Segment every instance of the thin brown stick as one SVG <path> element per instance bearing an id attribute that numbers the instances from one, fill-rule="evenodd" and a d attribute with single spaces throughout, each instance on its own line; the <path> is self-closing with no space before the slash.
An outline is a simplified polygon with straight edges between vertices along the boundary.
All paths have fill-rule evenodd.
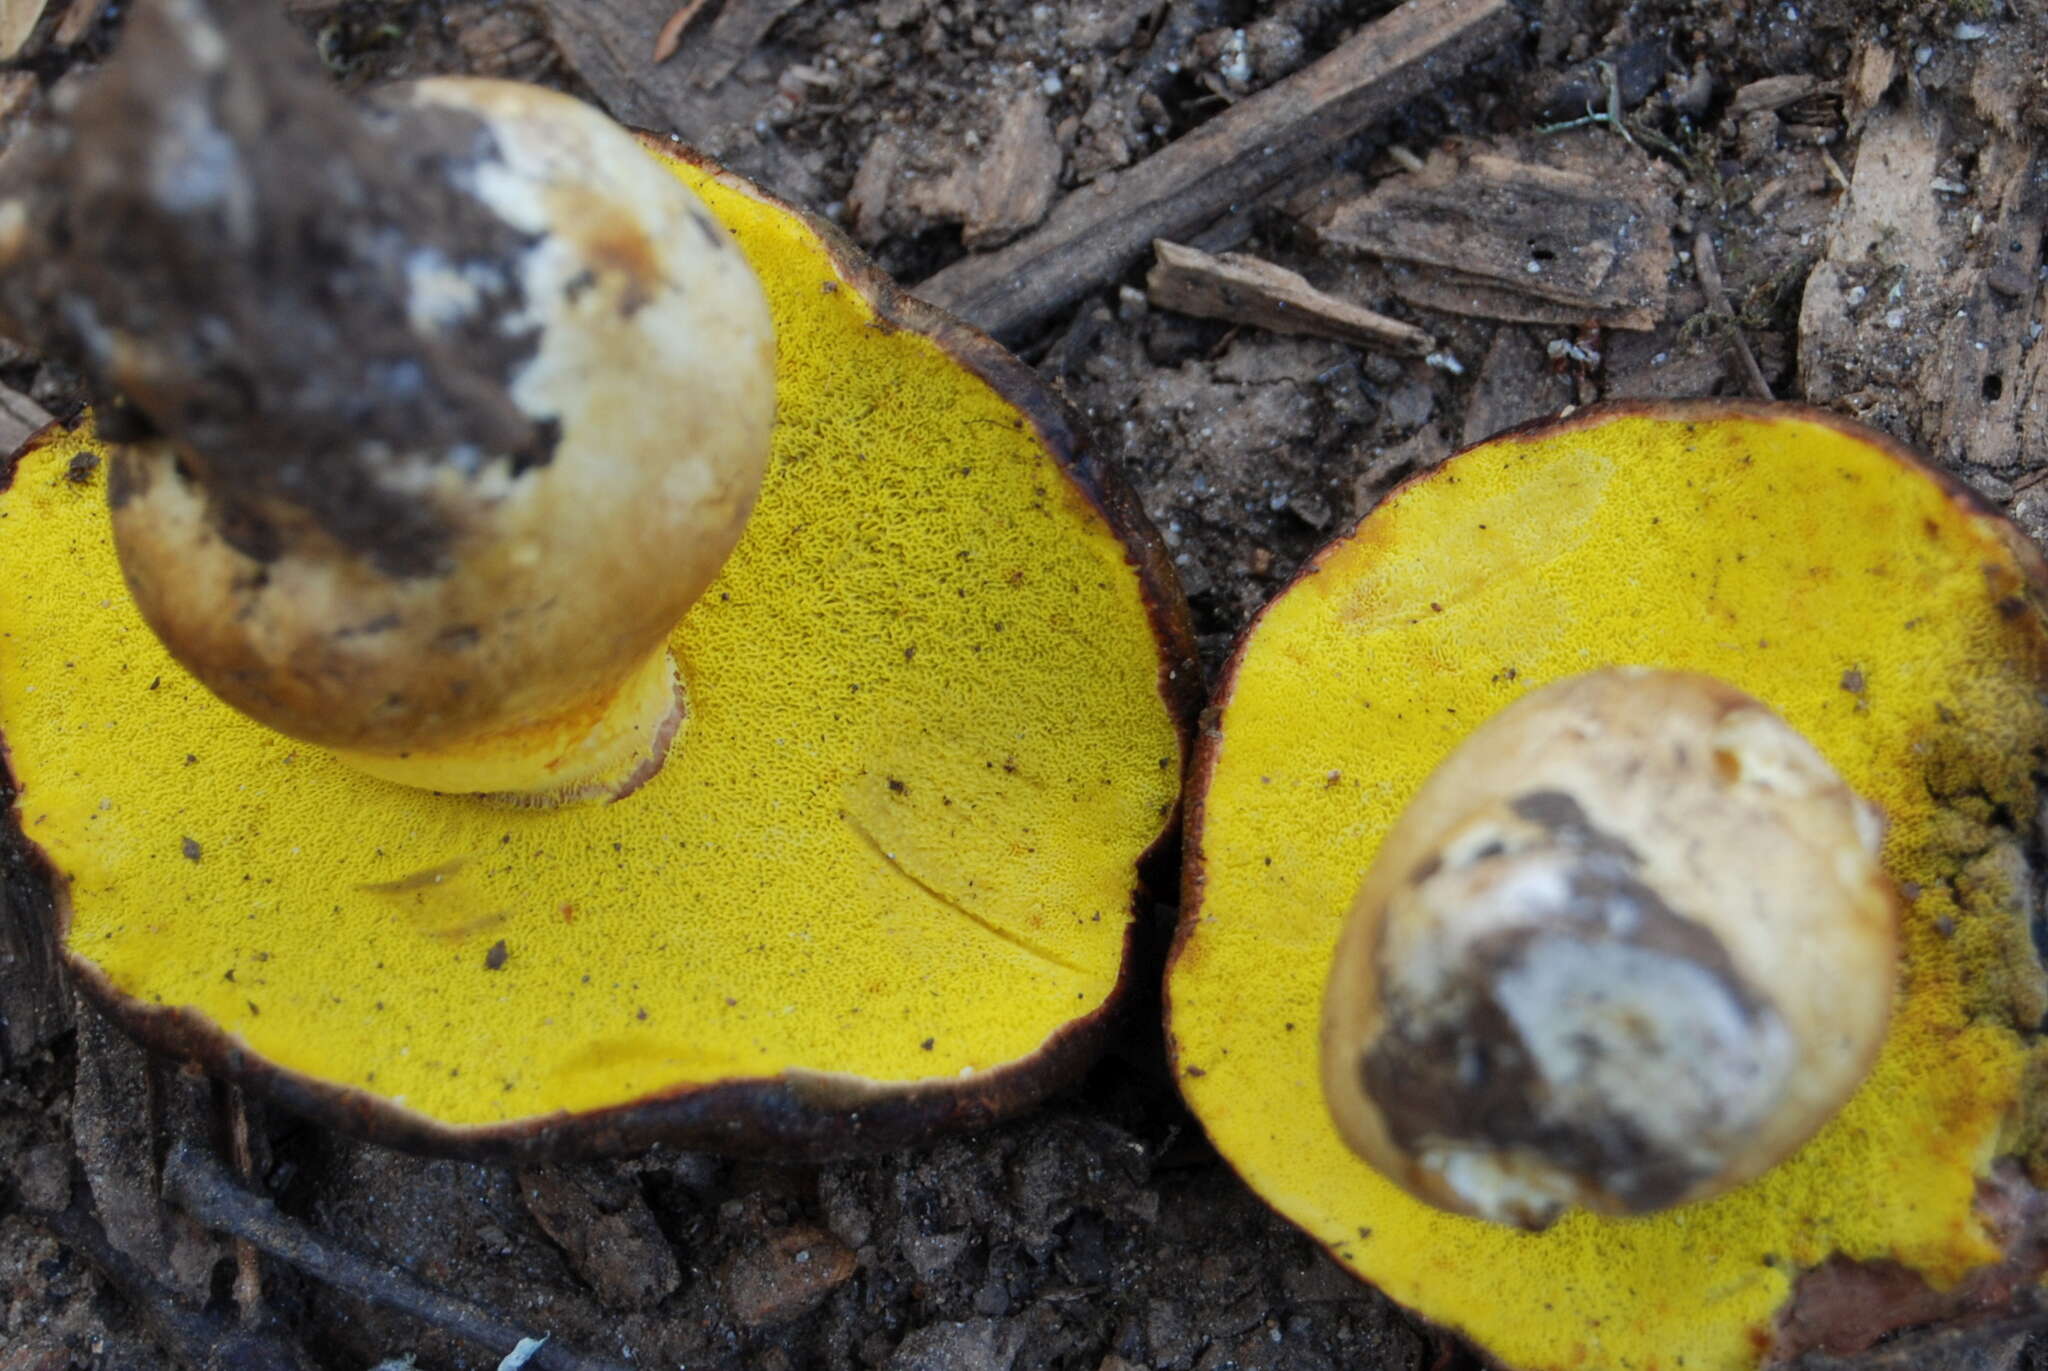
<path id="1" fill-rule="evenodd" d="M 79 1202 L 56 1212 L 27 1210 L 26 1217 L 85 1260 L 118 1295 L 124 1308 L 138 1317 L 148 1335 L 176 1365 L 243 1368 L 247 1371 L 310 1371 L 310 1364 L 296 1343 L 270 1330 L 237 1326 L 185 1306 L 170 1289 L 154 1278 L 143 1265 L 114 1246 L 96 1218 Z"/>
<path id="2" fill-rule="evenodd" d="M 1743 369 L 1748 385 L 1755 397 L 1767 400 L 1775 398 L 1760 368 L 1730 305 L 1718 267 L 1718 263 L 1709 232 L 1703 228 L 1697 233 L 1694 244 L 1695 266 L 1710 314 L 1722 320 Z"/>
<path id="3" fill-rule="evenodd" d="M 707 5 L 708 0 L 688 0 L 677 8 L 663 25 L 655 40 L 652 56 L 652 63 L 659 66 L 674 55 L 679 48 L 686 29 Z"/>
<path id="4" fill-rule="evenodd" d="M 1154 239 L 1188 242 L 1202 226 L 1236 205 L 1258 198 L 1303 163 L 1329 156 L 1333 148 L 1406 101 L 1443 83 L 1519 30 L 1520 20 L 1508 0 L 1408 0 L 1308 67 L 1237 104 L 1116 177 L 1112 183 L 1097 182 L 1068 194 L 1036 231 L 1001 250 L 964 259 L 927 279 L 915 291 L 998 337 L 1013 337 L 1086 294 L 1100 288 L 1143 259 Z"/>
<path id="5" fill-rule="evenodd" d="M 377 1304 L 397 1309 L 487 1350 L 506 1354 L 528 1333 L 473 1304 L 425 1286 L 396 1267 L 378 1264 L 342 1247 L 279 1211 L 272 1201 L 243 1189 L 212 1155 L 187 1143 L 173 1146 L 163 1166 L 164 1197 L 210 1229 L 247 1240 L 265 1252 L 334 1287 Z M 551 1341 L 534 1354 L 530 1364 L 539 1371 L 630 1371 L 619 1362 L 579 1355 Z"/>

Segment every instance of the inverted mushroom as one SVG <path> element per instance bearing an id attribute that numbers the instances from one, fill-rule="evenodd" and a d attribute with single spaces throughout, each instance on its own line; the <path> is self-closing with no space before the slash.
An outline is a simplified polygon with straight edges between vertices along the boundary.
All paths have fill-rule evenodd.
<path id="1" fill-rule="evenodd" d="M 1246 633 L 1233 654 L 1192 774 L 1184 916 L 1168 978 L 1170 1038 L 1182 1089 L 1221 1152 L 1258 1191 L 1355 1272 L 1507 1368 L 1745 1368 L 1885 1330 L 1887 1321 L 1990 1302 L 2039 1274 L 1998 1200 L 2040 1169 L 2035 1028 L 2048 1001 L 2032 941 L 2029 844 L 2048 732 L 2041 558 L 2007 524 L 1886 438 L 1800 407 L 1689 402 L 1605 407 L 1500 436 L 1413 480 L 1317 557 Z M 1554 739 L 1572 715 L 1665 744 L 1736 721 L 1744 746 L 1690 781 L 1645 747 L 1619 790 L 1614 756 L 1504 755 L 1515 739 Z M 1730 922 L 1687 876 L 1680 826 L 1722 855 L 1712 874 L 1739 890 L 1763 863 L 1841 885 L 1826 938 L 1803 926 L 1819 902 Z M 1820 801 L 1749 841 L 1716 825 L 1754 822 L 1757 808 L 1682 823 L 1679 813 L 1747 775 Z M 1562 902 L 1502 896 L 1495 882 L 1573 876 L 1642 883 L 1685 922 L 1654 933 L 1655 904 L 1638 893 Z M 1819 1313 L 1861 1271 L 1922 1290 L 1843 1331 Z M 1754 1126 L 1681 1142 L 1669 1125 L 1689 1107 L 1761 1110 Z M 1651 964 L 1671 980 L 1655 1015 L 1615 1025 Z M 1489 998 L 1524 1014 L 1511 1039 L 1479 1033 Z M 1884 818 L 1879 874 L 1857 855 L 1872 830 L 1854 795 Z M 1341 1119 L 1356 1088 L 1406 1117 Z M 1679 1074 L 1628 1077 L 1674 1045 L 1689 1047 Z M 1656 1113 L 1663 1172 L 1630 1169 L 1660 1152 L 1627 1131 Z M 1897 972 L 1888 959 L 1888 887 L 1901 900 Z M 1450 947 L 1476 976 L 1422 977 Z M 1597 1031 L 1546 1039 L 1566 1009 Z M 1888 1001 L 1892 1020 L 1864 1076 L 1862 1061 Z M 1401 1025 L 1375 1005 L 1403 978 Z M 1634 714 L 1643 687 L 1680 693 Z M 1486 1126 L 1459 1135 L 1459 1101 Z M 1326 989 L 1333 1055 L 1319 1053 Z M 1754 1071 L 1780 1089 L 1732 1089 Z"/>
<path id="2" fill-rule="evenodd" d="M 15 795 L 6 839 L 42 878 L 73 970 L 140 1037 L 252 1084 L 338 1128 L 423 1149 L 512 1157 L 633 1146 L 654 1139 L 775 1155 L 826 1155 L 982 1122 L 1035 1100 L 1089 1060 L 1120 997 L 1140 860 L 1171 824 L 1192 689 L 1185 611 L 1153 532 L 1026 369 L 984 339 L 903 296 L 829 229 L 658 139 L 632 153 L 698 197 L 716 226 L 684 218 L 682 234 L 734 244 L 759 279 L 775 324 L 777 415 L 762 493 L 729 559 L 665 640 L 688 687 L 690 719 L 666 766 L 618 803 L 526 809 L 389 784 L 230 709 L 170 655 L 124 590 L 106 509 L 114 410 L 39 437 L 10 462 L 0 515 L 0 729 Z M 674 378 L 636 357 L 632 369 L 591 379 L 620 404 L 649 401 Z M 476 484 L 510 481 L 509 463 L 484 464 Z"/>
<path id="3" fill-rule="evenodd" d="M 239 711 L 386 777 L 445 791 L 507 793 L 534 801 L 624 793 L 659 766 L 682 718 L 666 637 L 735 544 L 765 469 L 774 406 L 774 341 L 766 302 L 748 265 L 699 201 L 598 112 L 559 94 L 511 83 L 444 79 L 392 88 L 360 107 L 330 89 L 264 6 L 171 0 L 141 9 L 122 56 L 70 106 L 64 122 L 0 181 L 1 316 L 73 357 L 122 408 L 109 484 L 116 545 L 130 592 L 181 664 Z"/>
<path id="4" fill-rule="evenodd" d="M 1877 1053 L 1891 1006 L 1896 952 L 1894 892 L 1877 859 L 1882 822 L 1807 742 L 1757 700 L 1709 676 L 1637 669 L 1595 671 L 1531 691 L 1479 726 L 1423 784 L 1378 848 L 1344 925 L 1324 1002 L 1321 1079 L 1336 1124 L 1353 1150 L 1420 1199 L 1463 1214 L 1540 1229 L 1572 1205 L 1607 1214 L 1643 1213 L 1720 1194 L 1785 1159 L 1849 1098 Z"/>

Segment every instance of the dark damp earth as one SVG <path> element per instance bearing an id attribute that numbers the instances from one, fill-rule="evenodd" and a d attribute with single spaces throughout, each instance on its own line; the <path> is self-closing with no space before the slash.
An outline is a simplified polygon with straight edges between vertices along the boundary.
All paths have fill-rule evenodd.
<path id="1" fill-rule="evenodd" d="M 1142 263 L 1013 341 L 1077 408 L 1165 537 L 1192 602 L 1206 669 L 1307 556 L 1398 482 L 1464 443 L 1560 407 L 1621 396 L 1771 393 L 1852 413 L 1923 449 L 2036 538 L 2048 532 L 2048 436 L 2036 411 L 2041 257 L 2048 9 L 2037 0 L 1640 0 L 1525 0 L 1521 36 L 1354 135 L 1313 150 L 1282 185 L 1225 211 L 1202 245 L 1252 254 L 1429 331 L 1437 363 L 1169 311 L 1148 300 Z M 880 1157 L 820 1166 L 770 1166 L 662 1149 L 628 1161 L 520 1170 L 419 1159 L 347 1141 L 259 1108 L 252 1119 L 253 1166 L 281 1208 L 328 1235 L 577 1352 L 653 1367 L 940 1371 L 1444 1371 L 1477 1363 L 1355 1282 L 1252 1196 L 1210 1150 L 1167 1079 L 1156 991 L 1141 991 L 1107 1057 L 1078 1086 L 1007 1126 Z M 351 87 L 451 71 L 544 82 L 599 102 L 625 121 L 674 129 L 775 191 L 838 222 L 906 283 L 1030 230 L 1059 197 L 1098 185 L 1323 54 L 1389 6 L 1333 0 L 822 0 L 709 6 L 662 69 L 650 61 L 661 2 L 284 0 L 337 80 Z M 18 953 L 0 970 L 0 1371 L 224 1365 L 206 1339 L 234 1325 L 236 1250 L 158 1203 L 154 1170 L 192 1095 Z M 1569 319 L 1507 303 L 1486 314 L 1446 314 L 1427 280 L 1333 245 L 1329 213 L 1452 140 L 1594 166 L 1661 218 L 1663 248 L 1641 265 L 1652 301 Z M 493 1368 L 504 1355 L 266 1261 L 260 1298 L 274 1328 L 326 1369 L 411 1357 L 423 1368 Z M 8 136 L 117 39 L 122 6 L 54 0 L 17 58 L 0 66 L 0 113 Z M 75 377 L 0 343 L 0 383 L 60 418 L 84 400 Z M 1923 1350 L 1911 1366 L 2048 1367 L 2048 1344 L 2010 1335 Z M 89 1204 L 125 1267 L 27 1216 Z M 1175 909 L 1167 891 L 1144 911 L 1152 981 Z M 1853 240 L 1858 222 L 1885 225 L 1879 250 Z"/>

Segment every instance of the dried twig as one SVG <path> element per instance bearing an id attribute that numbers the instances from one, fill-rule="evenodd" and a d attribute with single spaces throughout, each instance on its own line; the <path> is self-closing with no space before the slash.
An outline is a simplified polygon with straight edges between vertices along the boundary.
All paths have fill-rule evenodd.
<path id="1" fill-rule="evenodd" d="M 706 6 L 709 0 L 686 0 L 664 23 L 655 40 L 652 56 L 653 63 L 658 65 L 669 59 L 678 49 L 685 31 Z"/>
<path id="2" fill-rule="evenodd" d="M 138 1315 L 149 1335 L 175 1363 L 193 1367 L 233 1367 L 243 1371 L 311 1371 L 301 1348 L 276 1334 L 252 1327 L 239 1327 L 185 1306 L 174 1292 L 150 1275 L 143 1265 L 114 1246 L 97 1220 L 78 1202 L 58 1212 L 28 1211 L 28 1217 L 92 1266 L 114 1290 L 124 1306 Z"/>
<path id="3" fill-rule="evenodd" d="M 1507 0 L 1408 0 L 1314 64 L 1235 105 L 1113 179 L 1070 192 L 1037 231 L 996 252 L 968 257 L 923 282 L 916 291 L 999 337 L 1015 335 L 1141 262 L 1153 239 L 1186 240 L 1233 205 L 1257 198 L 1305 162 L 1329 156 L 1332 147 L 1421 92 L 1435 88 L 1519 29 L 1520 19 Z"/>
<path id="4" fill-rule="evenodd" d="M 1694 257 L 1698 278 L 1705 295 L 1709 314 L 1721 320 L 1741 363 L 1749 387 L 1754 397 L 1768 400 L 1774 398 L 1769 384 L 1762 372 L 1728 301 L 1710 234 L 1705 228 L 1695 235 Z"/>
<path id="5" fill-rule="evenodd" d="M 279 1211 L 274 1203 L 241 1187 L 217 1160 L 198 1148 L 182 1144 L 173 1147 L 163 1166 L 164 1196 L 207 1227 L 246 1240 L 261 1250 L 332 1286 L 377 1304 L 399 1310 L 483 1348 L 501 1352 L 520 1343 L 526 1331 L 473 1304 L 425 1286 L 396 1267 L 379 1264 L 346 1249 Z M 551 1342 L 535 1353 L 530 1363 L 542 1371 L 629 1371 L 618 1362 L 578 1355 Z"/>

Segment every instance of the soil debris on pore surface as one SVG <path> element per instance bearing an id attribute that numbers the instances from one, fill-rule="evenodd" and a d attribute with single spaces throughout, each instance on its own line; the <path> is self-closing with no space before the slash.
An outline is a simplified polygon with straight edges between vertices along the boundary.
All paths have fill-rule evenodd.
<path id="1" fill-rule="evenodd" d="M 673 0 L 281 0 L 344 87 L 458 71 L 548 83 L 692 143 L 845 229 L 905 283 L 963 281 L 987 255 L 1057 246 L 1062 223 L 1145 176 L 1147 160 L 1289 110 L 1286 170 L 1160 237 L 1284 285 L 1282 297 L 1384 316 L 1386 344 L 1272 331 L 1270 291 L 1234 314 L 1227 271 L 1198 318 L 1146 292 L 1155 257 L 1037 261 L 1074 273 L 1057 308 L 1001 323 L 1006 339 L 1064 390 L 1169 541 L 1212 672 L 1234 635 L 1314 549 L 1453 447 L 1564 406 L 1624 396 L 1770 393 L 1842 410 L 1918 446 L 2037 539 L 2048 536 L 2041 243 L 2048 209 L 2048 12 L 2032 0 L 1744 5 L 1731 0 L 1534 0 L 1502 8 L 1501 26 L 1357 119 L 1312 116 L 1294 95 L 1257 104 L 1392 9 L 1335 0 L 853 0 L 713 0 L 681 25 L 667 61 L 653 60 Z M 586 1357 L 695 1368 L 1386 1368 L 1455 1367 L 1463 1354 L 1352 1280 L 1248 1193 L 1205 1145 L 1166 1080 L 1154 1002 L 1137 1004 L 1111 1056 L 1054 1106 L 990 1132 L 862 1161 L 784 1168 L 658 1149 L 636 1159 L 524 1171 L 403 1156 L 314 1131 L 154 1064 L 60 988 L 28 873 L 0 869 L 0 1365 L 6 1371 L 200 1364 L 238 1336 L 321 1367 L 495 1367 L 506 1354 L 211 1235 L 161 1199 L 165 1156 L 241 1110 L 246 1168 L 286 1215 L 341 1246 Z M 0 81 L 0 145 L 112 49 L 124 6 L 52 0 L 10 9 Z M 0 424 L 16 435 L 83 402 L 75 376 L 0 341 Z M 2048 1365 L 2048 1347 L 2009 1322 L 1934 1346 L 1864 1353 L 1864 1364 L 2012 1368 Z M 1457 213 L 1482 230 L 1445 245 L 1426 230 Z M 1503 228 L 1532 212 L 1525 259 Z M 237 1322 L 238 1297 L 255 1289 L 261 1318 Z M 1174 913 L 1148 912 L 1155 944 Z M 1612 194 L 1586 195 L 1590 167 Z"/>

